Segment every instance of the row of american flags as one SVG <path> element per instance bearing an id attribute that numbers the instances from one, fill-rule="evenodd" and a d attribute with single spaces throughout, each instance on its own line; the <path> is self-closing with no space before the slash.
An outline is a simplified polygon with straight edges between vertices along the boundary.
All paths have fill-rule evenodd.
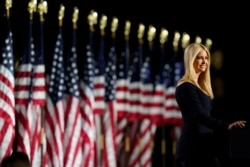
<path id="1" fill-rule="evenodd" d="M 147 43 L 138 40 L 135 51 L 130 48 L 131 41 L 127 38 L 122 44 L 117 42 L 116 36 L 112 35 L 108 43 L 105 34 L 100 35 L 98 39 L 94 37 L 95 31 L 89 30 L 86 41 L 85 55 L 79 55 L 78 34 L 77 28 L 73 27 L 70 36 L 71 40 L 66 42 L 63 30 L 64 26 L 59 25 L 55 43 L 52 58 L 52 63 L 50 69 L 45 66 L 44 55 L 44 21 L 39 22 L 39 36 L 33 37 L 34 26 L 33 19 L 29 20 L 27 44 L 22 55 L 16 65 L 14 59 L 13 39 L 9 17 L 6 21 L 7 31 L 1 55 L 0 74 L 1 78 L 0 85 L 0 136 L 0 160 L 9 155 L 14 151 L 23 151 L 29 156 L 32 166 L 55 167 L 146 167 L 152 166 L 152 158 L 155 136 L 157 129 L 165 125 L 180 126 L 182 122 L 181 115 L 174 96 L 176 82 L 183 73 L 183 63 L 177 59 L 179 52 L 166 52 L 164 45 L 157 48 L 151 42 Z M 69 42 L 70 48 L 66 51 L 64 45 Z M 80 63 L 78 56 L 85 57 Z M 123 49 L 118 50 L 117 45 Z M 155 53 L 159 53 L 156 57 Z"/>

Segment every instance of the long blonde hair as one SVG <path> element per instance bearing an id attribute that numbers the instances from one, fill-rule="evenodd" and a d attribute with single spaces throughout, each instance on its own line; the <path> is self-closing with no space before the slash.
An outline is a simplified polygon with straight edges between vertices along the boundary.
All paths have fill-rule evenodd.
<path id="1" fill-rule="evenodd" d="M 194 84 L 199 88 L 205 93 L 213 99 L 214 97 L 212 87 L 211 85 L 210 70 L 211 56 L 209 51 L 204 45 L 197 43 L 191 43 L 185 48 L 184 53 L 184 66 L 185 70 L 184 74 L 180 80 L 177 82 L 190 82 Z M 195 80 L 195 70 L 193 64 L 197 55 L 203 50 L 206 51 L 208 58 L 208 66 L 204 72 L 200 74 L 199 78 L 198 79 L 198 84 Z"/>

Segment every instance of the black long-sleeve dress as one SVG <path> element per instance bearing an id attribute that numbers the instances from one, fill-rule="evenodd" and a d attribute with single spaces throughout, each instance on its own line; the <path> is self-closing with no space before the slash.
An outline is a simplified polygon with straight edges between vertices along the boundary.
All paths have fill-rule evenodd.
<path id="1" fill-rule="evenodd" d="M 209 158 L 214 156 L 214 142 L 213 129 L 218 129 L 218 128 L 226 130 L 228 126 L 227 122 L 213 118 L 210 114 L 212 107 L 212 99 L 208 96 L 195 85 L 189 82 L 184 82 L 176 87 L 176 91 L 175 93 L 176 99 L 182 114 L 183 120 L 183 124 L 181 134 L 177 145 L 176 156 L 177 160 L 196 159 L 204 159 Z"/>

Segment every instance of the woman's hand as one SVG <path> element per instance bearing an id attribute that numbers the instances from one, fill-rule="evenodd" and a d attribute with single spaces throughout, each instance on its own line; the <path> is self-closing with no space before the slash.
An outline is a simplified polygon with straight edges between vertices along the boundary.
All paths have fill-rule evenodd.
<path id="1" fill-rule="evenodd" d="M 240 121 L 236 121 L 232 123 L 229 124 L 228 129 L 230 130 L 235 127 L 237 127 L 241 128 L 245 127 L 246 121 L 242 120 Z"/>

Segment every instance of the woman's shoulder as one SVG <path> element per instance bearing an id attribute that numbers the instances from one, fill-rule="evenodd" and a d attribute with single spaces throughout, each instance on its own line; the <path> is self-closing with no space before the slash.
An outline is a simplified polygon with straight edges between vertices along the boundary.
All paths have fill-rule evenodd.
<path id="1" fill-rule="evenodd" d="M 176 91 L 180 92 L 184 92 L 182 91 L 186 92 L 188 91 L 189 93 L 193 92 L 197 92 L 197 90 L 200 90 L 201 91 L 197 85 L 194 85 L 196 84 L 190 81 L 181 81 L 177 83 L 176 87 Z"/>
<path id="2" fill-rule="evenodd" d="M 176 92 L 181 92 L 185 91 L 183 92 L 194 93 L 199 93 L 199 94 L 201 93 L 207 96 L 208 95 L 194 83 L 190 81 L 181 81 L 177 83 L 176 88 Z"/>
<path id="3" fill-rule="evenodd" d="M 192 86 L 197 87 L 195 84 L 189 81 L 179 81 L 176 86 L 176 87 L 185 86 L 189 86 L 187 87 Z"/>

